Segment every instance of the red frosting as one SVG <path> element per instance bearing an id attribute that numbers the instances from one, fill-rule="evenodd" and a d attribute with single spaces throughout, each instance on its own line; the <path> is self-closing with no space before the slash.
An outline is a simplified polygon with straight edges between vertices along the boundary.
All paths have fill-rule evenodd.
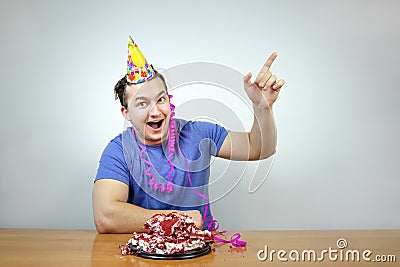
<path id="1" fill-rule="evenodd" d="M 141 233 L 134 233 L 125 246 L 121 247 L 121 251 L 123 255 L 132 255 L 138 252 L 142 252 L 162 254 L 169 254 L 192 251 L 205 247 L 207 242 L 212 242 L 214 238 L 213 234 L 207 230 L 203 231 L 197 228 L 191 217 L 184 213 L 172 212 L 168 214 L 157 214 L 153 216 L 143 225 L 147 232 Z"/>

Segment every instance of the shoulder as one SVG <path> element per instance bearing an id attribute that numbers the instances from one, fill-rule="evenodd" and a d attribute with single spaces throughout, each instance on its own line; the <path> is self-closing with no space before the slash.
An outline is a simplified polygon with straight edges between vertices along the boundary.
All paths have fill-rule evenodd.
<path id="1" fill-rule="evenodd" d="M 224 127 L 218 124 L 204 121 L 191 121 L 178 120 L 178 123 L 183 123 L 182 128 L 177 128 L 180 129 L 180 138 L 186 137 L 194 142 L 200 142 L 205 139 L 210 139 L 217 145 L 218 149 L 222 144 L 226 137 L 229 132 Z"/>
<path id="2" fill-rule="evenodd" d="M 226 128 L 216 123 L 209 122 L 205 121 L 188 121 L 188 123 L 184 126 L 186 127 L 191 131 L 194 133 L 204 137 L 214 138 L 227 135 L 228 132 Z"/>
<path id="3" fill-rule="evenodd" d="M 126 162 L 122 144 L 122 134 L 115 137 L 108 143 L 103 152 L 100 159 L 96 177 L 95 180 L 107 178 L 118 180 L 128 185 L 129 177 L 129 171 Z"/>
<path id="4" fill-rule="evenodd" d="M 129 127 L 121 133 L 109 141 L 103 152 L 103 157 L 111 157 L 120 159 L 122 162 L 122 158 L 124 158 L 124 155 L 127 149 L 133 153 L 135 152 L 132 148 L 136 147 L 131 143 L 135 142 L 131 132 L 132 128 Z"/>
<path id="5" fill-rule="evenodd" d="M 193 131 L 196 133 L 201 133 L 202 131 L 213 130 L 220 128 L 222 129 L 225 127 L 223 127 L 218 124 L 205 121 L 198 121 L 190 120 L 176 119 L 177 123 L 180 127 L 177 127 L 183 131 Z"/>
<path id="6" fill-rule="evenodd" d="M 109 142 L 106 147 L 105 146 L 104 152 L 109 152 L 114 153 L 112 152 L 117 152 L 121 151 L 122 153 L 122 133 L 121 133 L 115 137 L 109 141 Z"/>

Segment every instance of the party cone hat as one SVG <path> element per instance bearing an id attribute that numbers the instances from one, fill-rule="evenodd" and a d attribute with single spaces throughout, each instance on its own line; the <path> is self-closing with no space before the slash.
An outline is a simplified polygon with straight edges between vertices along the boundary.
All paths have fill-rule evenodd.
<path id="1" fill-rule="evenodd" d="M 149 64 L 145 58 L 137 45 L 133 40 L 130 35 L 128 38 L 128 47 L 127 70 L 127 80 L 128 82 L 136 84 L 144 82 L 152 78 L 155 74 L 153 67 Z"/>

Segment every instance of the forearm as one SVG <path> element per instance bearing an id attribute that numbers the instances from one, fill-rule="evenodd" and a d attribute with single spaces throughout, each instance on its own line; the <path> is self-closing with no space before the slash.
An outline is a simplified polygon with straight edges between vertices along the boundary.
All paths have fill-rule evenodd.
<path id="1" fill-rule="evenodd" d="M 251 159 L 255 160 L 267 158 L 275 153 L 276 149 L 277 139 L 277 132 L 274 118 L 273 114 L 272 107 L 259 106 L 253 105 L 254 116 L 254 120 L 253 125 L 249 134 L 249 142 L 251 153 Z"/>
<path id="2" fill-rule="evenodd" d="M 143 226 L 147 219 L 152 216 L 151 211 L 125 202 L 115 201 L 111 202 L 106 204 L 99 208 L 94 210 L 95 214 L 95 221 L 96 227 L 99 233 L 131 233 L 135 231 L 139 232 L 143 231 Z"/>
<path id="3" fill-rule="evenodd" d="M 143 226 L 149 218 L 156 214 L 164 213 L 165 214 L 175 211 L 178 212 L 185 212 L 176 210 L 151 210 L 140 207 L 129 203 L 116 201 L 108 206 L 107 209 L 99 210 L 95 216 L 95 222 L 98 233 L 124 233 L 143 232 L 144 230 Z M 185 211 L 189 215 L 195 220 L 196 225 L 201 228 L 202 227 L 201 214 L 196 210 Z"/>
<path id="4" fill-rule="evenodd" d="M 96 181 L 94 185 L 92 198 L 93 200 L 93 211 L 96 228 L 99 233 L 128 233 L 144 231 L 143 227 L 146 221 L 155 214 L 160 213 L 169 213 L 175 210 L 150 210 L 128 203 L 127 203 L 129 188 L 126 184 L 116 180 L 104 178 Z M 202 228 L 202 216 L 198 210 L 190 210 L 184 212 L 192 217 L 198 227 Z"/>

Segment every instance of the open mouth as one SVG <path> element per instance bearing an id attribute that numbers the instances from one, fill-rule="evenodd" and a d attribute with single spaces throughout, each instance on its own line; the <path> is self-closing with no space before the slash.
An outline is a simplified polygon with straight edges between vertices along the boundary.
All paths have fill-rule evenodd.
<path id="1" fill-rule="evenodd" d="M 163 119 L 159 121 L 147 122 L 147 126 L 148 125 L 153 129 L 157 130 L 158 129 L 162 126 L 164 120 Z"/>

